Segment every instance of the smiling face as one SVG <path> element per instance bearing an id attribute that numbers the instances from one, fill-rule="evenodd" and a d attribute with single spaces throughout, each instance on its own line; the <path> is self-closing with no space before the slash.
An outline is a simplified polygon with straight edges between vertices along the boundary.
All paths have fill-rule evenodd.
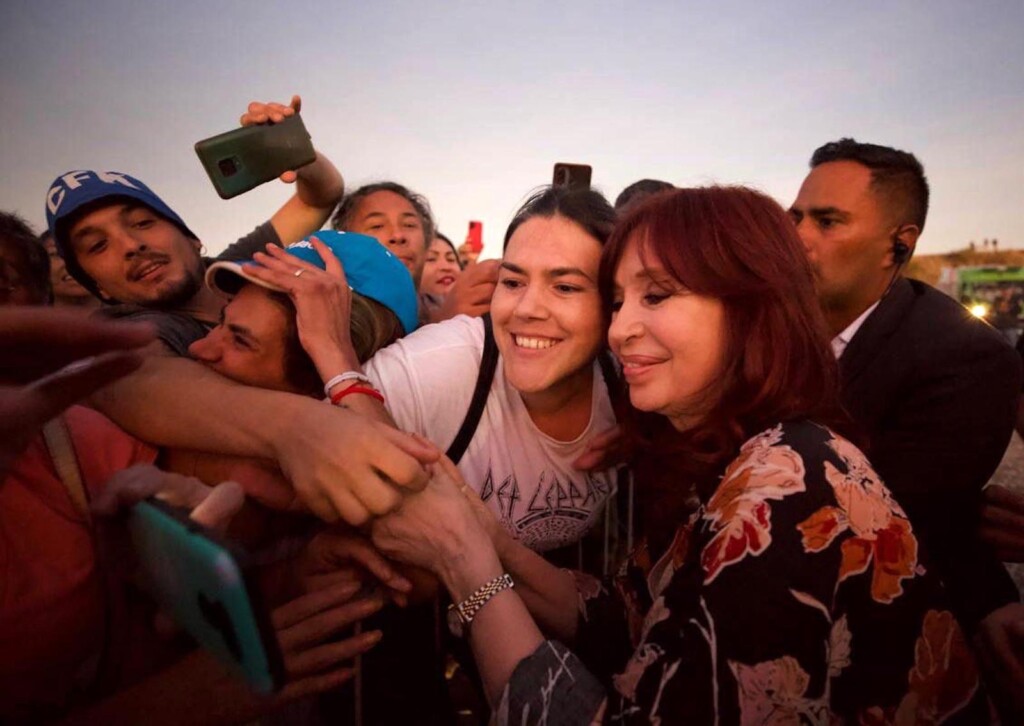
<path id="1" fill-rule="evenodd" d="M 672 277 L 651 254 L 642 255 L 635 235 L 627 244 L 614 275 L 613 311 L 609 335 L 610 348 L 621 361 L 632 404 L 638 409 L 665 415 L 679 431 L 691 428 L 701 420 L 709 404 L 704 395 L 721 371 L 725 339 L 725 309 L 720 299 L 693 294 Z"/>
<path id="2" fill-rule="evenodd" d="M 286 379 L 285 354 L 288 320 L 286 311 L 271 299 L 267 290 L 254 284 L 246 284 L 224 308 L 221 323 L 203 338 L 192 344 L 188 350 L 191 356 L 216 372 L 240 383 L 267 389 L 297 392 Z"/>
<path id="3" fill-rule="evenodd" d="M 603 339 L 601 305 L 596 281 L 602 245 L 574 222 L 557 215 L 551 218 L 533 217 L 522 223 L 513 234 L 506 248 L 491 306 L 496 341 L 501 354 L 506 378 L 523 396 L 529 407 L 531 397 L 556 397 L 580 387 L 581 381 L 589 380 L 591 365 L 599 350 Z"/>
<path id="4" fill-rule="evenodd" d="M 415 284 L 419 285 L 426 256 L 426 246 L 423 222 L 408 199 L 392 191 L 382 190 L 370 194 L 360 200 L 352 214 L 347 230 L 372 236 L 399 258 L 411 273 Z"/>
<path id="5" fill-rule="evenodd" d="M 176 225 L 141 204 L 115 203 L 88 212 L 74 222 L 69 234 L 70 246 L 79 265 L 95 282 L 104 297 L 149 307 L 173 308 L 187 304 L 202 288 L 203 270 L 198 241 L 187 237 Z"/>
<path id="6" fill-rule="evenodd" d="M 418 292 L 444 297 L 454 285 L 461 272 L 456 253 L 449 244 L 442 239 L 435 238 L 428 249 Z"/>

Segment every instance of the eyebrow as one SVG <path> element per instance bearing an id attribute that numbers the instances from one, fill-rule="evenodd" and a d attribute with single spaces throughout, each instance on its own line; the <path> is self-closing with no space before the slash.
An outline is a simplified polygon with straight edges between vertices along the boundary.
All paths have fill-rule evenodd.
<path id="1" fill-rule="evenodd" d="M 819 218 L 829 216 L 836 216 L 844 219 L 849 219 L 850 213 L 834 206 L 822 207 L 812 207 L 804 211 L 794 206 L 788 210 L 790 214 L 806 215 L 815 218 Z"/>
<path id="2" fill-rule="evenodd" d="M 149 211 L 145 204 L 134 202 L 126 202 L 122 204 L 122 208 L 118 213 L 118 217 L 123 219 L 134 211 L 141 209 Z M 88 234 L 102 231 L 98 227 L 92 226 L 87 226 L 80 229 L 71 236 L 71 242 L 77 241 Z"/>
<path id="3" fill-rule="evenodd" d="M 384 217 L 386 216 L 384 212 L 371 212 L 363 216 L 362 221 L 365 222 L 369 220 L 373 217 Z M 400 214 L 399 217 L 402 218 L 411 217 L 419 221 L 419 217 L 416 213 L 407 211 Z"/>
<path id="4" fill-rule="evenodd" d="M 593 278 L 581 269 L 577 267 L 566 266 L 553 268 L 545 271 L 544 275 L 549 278 L 554 278 L 572 275 L 579 276 L 593 282 Z M 526 270 L 519 266 L 503 260 L 499 266 L 515 274 L 526 275 L 530 274 Z"/>
<path id="5" fill-rule="evenodd" d="M 239 325 L 235 323 L 222 323 L 233 333 L 242 337 L 255 346 L 259 348 L 259 340 L 255 337 L 250 329 L 244 326 Z"/>

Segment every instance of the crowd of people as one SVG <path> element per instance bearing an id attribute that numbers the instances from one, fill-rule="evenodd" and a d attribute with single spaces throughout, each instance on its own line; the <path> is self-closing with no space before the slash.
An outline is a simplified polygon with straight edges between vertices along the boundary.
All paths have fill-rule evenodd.
<path id="1" fill-rule="evenodd" d="M 41 237 L 13 213 L 0 219 L 0 721 L 94 723 L 659 723 L 1017 723 L 1024 718 L 1024 607 L 1002 561 L 1024 561 L 1024 497 L 1001 487 L 986 487 L 1014 432 L 1022 381 L 1020 358 L 1001 335 L 948 297 L 902 274 L 925 227 L 930 192 L 921 162 L 908 152 L 843 138 L 814 150 L 808 175 L 788 210 L 761 192 L 737 185 L 684 188 L 648 178 L 627 187 L 612 205 L 594 189 L 568 185 L 536 189 L 511 220 L 499 260 L 482 260 L 438 232 L 427 199 L 393 180 L 345 191 L 341 174 L 325 156 L 283 177 L 296 193 L 266 221 L 211 260 L 183 218 L 133 173 L 84 170 L 61 173 L 45 193 L 48 229 Z M 257 696 L 171 625 L 132 575 L 133 555 L 123 536 L 125 509 L 155 495 L 259 556 L 258 582 L 283 656 L 286 681 L 272 698 Z M 250 103 L 241 124 L 277 123 L 299 110 L 292 104 Z"/>

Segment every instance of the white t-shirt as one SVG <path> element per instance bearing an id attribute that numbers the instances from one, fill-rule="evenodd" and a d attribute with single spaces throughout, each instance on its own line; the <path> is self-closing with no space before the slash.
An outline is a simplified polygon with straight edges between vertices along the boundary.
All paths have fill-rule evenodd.
<path id="1" fill-rule="evenodd" d="M 570 464 L 582 453 L 589 438 L 615 425 L 615 417 L 599 364 L 595 361 L 591 418 L 584 432 L 574 441 L 560 442 L 544 434 L 533 423 L 518 392 L 506 381 L 500 357 L 482 418 L 457 468 L 510 533 L 531 549 L 542 551 L 577 542 L 590 529 L 615 487 L 615 471 L 579 472 Z M 365 373 L 385 395 L 388 409 L 399 428 L 423 435 L 444 450 L 452 444 L 468 410 L 478 375 L 484 346 L 483 320 L 462 315 L 438 324 L 427 325 L 377 353 L 364 367 Z"/>

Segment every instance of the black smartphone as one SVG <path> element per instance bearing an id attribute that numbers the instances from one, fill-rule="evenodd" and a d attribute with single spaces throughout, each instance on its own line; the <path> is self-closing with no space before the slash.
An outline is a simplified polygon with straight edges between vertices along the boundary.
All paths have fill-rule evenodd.
<path id="1" fill-rule="evenodd" d="M 144 587 L 164 610 L 201 645 L 258 693 L 269 694 L 279 690 L 284 682 L 283 660 L 269 614 L 264 607 L 244 550 L 227 542 L 189 518 L 186 512 L 155 499 L 150 499 L 134 505 L 129 515 L 128 524 L 140 568 Z"/>
<path id="2" fill-rule="evenodd" d="M 310 137 L 298 113 L 278 123 L 243 127 L 202 140 L 195 144 L 195 150 L 220 197 L 229 199 L 276 178 L 286 171 L 295 170 L 315 160 L 316 155 Z"/>
<path id="3" fill-rule="evenodd" d="M 568 186 L 589 189 L 591 184 L 592 167 L 588 165 L 567 163 L 557 163 L 554 165 L 552 186 Z"/>

